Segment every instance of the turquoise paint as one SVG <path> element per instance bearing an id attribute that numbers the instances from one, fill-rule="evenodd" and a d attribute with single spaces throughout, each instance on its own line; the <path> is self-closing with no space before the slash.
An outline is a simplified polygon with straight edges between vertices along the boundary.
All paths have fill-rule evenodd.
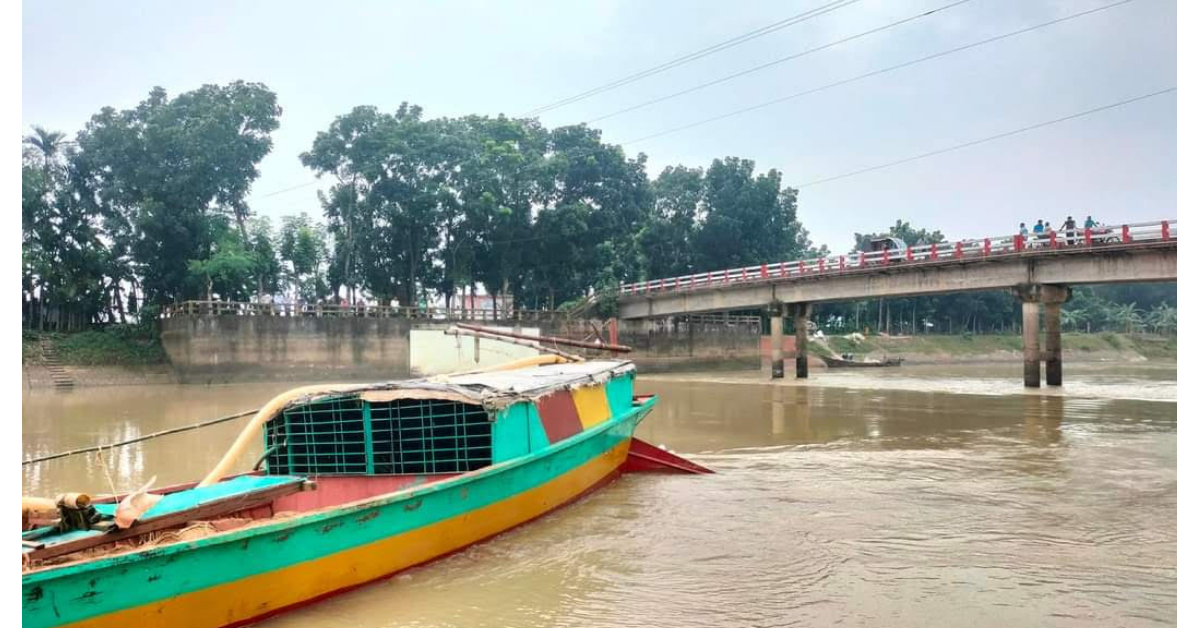
<path id="1" fill-rule="evenodd" d="M 530 446 L 531 451 L 535 452 L 543 450 L 550 446 L 550 443 L 537 408 L 536 404 L 531 402 L 524 402 L 523 404 L 526 408 L 526 412 L 528 419 L 528 427 Z"/>
<path id="2" fill-rule="evenodd" d="M 218 500 L 238 495 L 266 489 L 285 484 L 302 482 L 305 478 L 289 476 L 242 476 L 205 487 L 186 490 L 166 495 L 140 518 L 143 520 L 149 520 L 203 505 Z M 40 542 L 51 545 L 74 541 L 85 538 L 102 536 L 105 532 L 90 530 L 73 530 L 67 532 L 41 538 Z M 112 518 L 115 513 L 118 504 L 95 504 L 97 512 Z M 30 553 L 33 549 L 23 548 L 23 553 Z"/>
<path id="3" fill-rule="evenodd" d="M 56 626 L 198 590 L 318 558 L 427 526 L 486 506 L 538 486 L 585 463 L 627 439 L 654 404 L 646 403 L 591 429 L 525 456 L 431 485 L 418 487 L 383 497 L 365 505 L 337 509 L 194 541 L 23 575 L 23 625 L 30 627 Z M 377 510 L 379 516 L 363 517 Z"/>
<path id="4" fill-rule="evenodd" d="M 374 459 L 375 457 L 373 443 L 373 427 L 371 419 L 371 406 L 369 402 L 363 401 L 362 404 L 364 439 L 364 445 L 366 472 L 367 475 L 374 475 Z"/>
<path id="5" fill-rule="evenodd" d="M 634 372 L 614 377 L 607 382 L 605 389 L 606 395 L 612 416 L 618 416 L 628 411 L 632 406 Z"/>
<path id="6" fill-rule="evenodd" d="M 496 413 L 492 428 L 492 463 L 498 463 L 524 456 L 531 452 L 530 443 L 527 403 L 518 403 Z"/>

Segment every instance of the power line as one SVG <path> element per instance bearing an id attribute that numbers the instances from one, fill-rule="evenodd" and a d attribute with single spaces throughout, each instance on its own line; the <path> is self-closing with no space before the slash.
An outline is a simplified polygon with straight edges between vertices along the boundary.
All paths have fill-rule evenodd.
<path id="1" fill-rule="evenodd" d="M 589 124 L 614 117 L 685 95 L 793 60 L 867 36 L 881 32 L 937 13 L 965 3 L 972 0 L 958 0 L 948 4 L 841 39 L 815 47 L 756 66 L 670 94 L 615 111 L 586 121 Z"/>
<path id="2" fill-rule="evenodd" d="M 855 82 L 996 42 L 1130 3 L 1136 0 L 1120 0 L 1108 4 L 1086 10 L 953 48 L 912 60 L 890 66 L 793 94 L 658 132 L 625 142 L 616 142 L 608 146 L 627 146 L 718 121 Z M 265 198 L 320 183 L 320 179 L 269 193 L 255 198 Z M 603 147 L 596 151 L 587 151 L 573 155 L 567 155 L 570 159 L 605 153 L 608 149 Z M 932 11 L 939 11 L 954 5 L 948 5 Z"/>
<path id="3" fill-rule="evenodd" d="M 293 186 L 250 198 L 249 200 L 261 199 L 270 197 L 321 183 L 319 179 L 314 179 L 313 181 Z"/>
<path id="4" fill-rule="evenodd" d="M 621 145 L 634 144 L 704 125 L 830 89 L 949 55 L 1002 40 L 1129 3 L 1136 0 L 1120 0 L 1112 3 L 999 35 L 916 59 L 859 75 L 854 77 L 796 93 L 708 118 L 655 133 L 622 143 Z"/>
<path id="5" fill-rule="evenodd" d="M 1176 86 L 1083 111 L 1062 117 L 983 138 L 928 152 L 898 160 L 804 183 L 797 187 L 804 188 L 895 166 L 996 140 L 1067 121 L 1123 106 L 1176 91 Z"/>
<path id="6" fill-rule="evenodd" d="M 527 117 L 541 114 L 642 79 L 685 64 L 747 42 L 770 33 L 786 28 L 860 1 L 861 0 L 836 0 L 818 8 L 803 12 L 714 45 L 701 49 L 667 62 L 534 109 L 520 116 Z"/>

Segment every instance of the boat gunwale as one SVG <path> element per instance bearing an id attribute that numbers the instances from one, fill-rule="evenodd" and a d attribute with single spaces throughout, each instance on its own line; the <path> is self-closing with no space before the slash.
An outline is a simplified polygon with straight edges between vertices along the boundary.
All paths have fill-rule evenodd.
<path id="1" fill-rule="evenodd" d="M 267 520 L 191 541 L 181 541 L 109 556 L 36 568 L 22 573 L 22 586 L 40 583 L 71 575 L 90 572 L 220 544 L 237 542 L 244 539 L 339 517 L 364 509 L 385 506 L 448 489 L 522 465 L 531 463 L 578 444 L 597 434 L 609 429 L 632 416 L 648 414 L 659 398 L 655 395 L 635 400 L 628 411 L 539 450 L 479 469 L 429 483 L 341 504 L 336 504 L 277 521 Z"/>

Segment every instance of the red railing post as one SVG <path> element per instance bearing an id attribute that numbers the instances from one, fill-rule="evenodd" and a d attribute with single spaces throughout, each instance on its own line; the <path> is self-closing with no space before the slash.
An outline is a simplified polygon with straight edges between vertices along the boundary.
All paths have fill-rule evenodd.
<path id="1" fill-rule="evenodd" d="M 865 256 L 866 258 L 865 252 L 860 251 L 858 254 L 858 266 L 861 268 L 865 266 Z"/>
<path id="2" fill-rule="evenodd" d="M 824 257 L 823 257 L 818 260 L 818 271 L 819 273 L 823 273 L 825 269 L 825 261 Z"/>
<path id="3" fill-rule="evenodd" d="M 937 243 L 932 243 L 930 251 L 930 260 L 938 260 L 937 247 Z"/>
<path id="4" fill-rule="evenodd" d="M 1084 229 L 1084 239 L 1085 245 L 1090 247 L 1092 244 L 1092 230 L 1090 227 Z"/>
<path id="5" fill-rule="evenodd" d="M 990 255 L 991 249 L 991 245 L 990 238 L 985 238 L 983 244 L 983 254 L 985 257 Z"/>
<path id="6" fill-rule="evenodd" d="M 1161 221 L 1162 239 L 1165 241 L 1170 240 L 1170 230 L 1169 221 L 1165 220 Z"/>
<path id="7" fill-rule="evenodd" d="M 1122 243 L 1131 243 L 1131 237 L 1129 227 L 1126 223 L 1126 225 L 1122 225 Z"/>
<path id="8" fill-rule="evenodd" d="M 766 264 L 762 264 L 760 270 L 761 278 L 767 278 L 768 276 L 768 271 L 767 266 Z"/>
<path id="9" fill-rule="evenodd" d="M 712 282 L 712 273 L 710 270 L 707 275 L 707 280 L 706 285 L 711 286 Z"/>
<path id="10" fill-rule="evenodd" d="M 746 281 L 748 279 L 748 275 L 746 267 L 742 267 L 742 274 L 741 279 L 742 281 Z"/>
<path id="11" fill-rule="evenodd" d="M 882 253 L 882 264 L 885 266 L 889 264 L 889 249 L 885 248 Z"/>
<path id="12" fill-rule="evenodd" d="M 845 256 L 843 255 L 839 257 L 839 270 L 845 270 Z"/>
<path id="13" fill-rule="evenodd" d="M 956 241 L 955 246 L 954 257 L 957 259 L 961 259 L 963 255 L 963 248 L 961 240 L 957 242 Z"/>
<path id="14" fill-rule="evenodd" d="M 907 245 L 905 259 L 910 262 L 914 259 L 911 245 Z"/>
<path id="15" fill-rule="evenodd" d="M 724 272 L 723 283 L 728 283 L 729 281 L 729 269 L 725 269 Z"/>

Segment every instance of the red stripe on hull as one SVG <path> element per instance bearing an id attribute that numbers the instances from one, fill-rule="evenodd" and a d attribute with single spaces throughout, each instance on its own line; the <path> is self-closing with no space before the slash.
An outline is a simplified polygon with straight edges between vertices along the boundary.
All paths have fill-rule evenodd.
<path id="1" fill-rule="evenodd" d="M 582 431 L 582 424 L 573 398 L 570 391 L 560 390 L 538 399 L 537 404 L 538 413 L 548 440 L 552 444 L 575 435 Z"/>

